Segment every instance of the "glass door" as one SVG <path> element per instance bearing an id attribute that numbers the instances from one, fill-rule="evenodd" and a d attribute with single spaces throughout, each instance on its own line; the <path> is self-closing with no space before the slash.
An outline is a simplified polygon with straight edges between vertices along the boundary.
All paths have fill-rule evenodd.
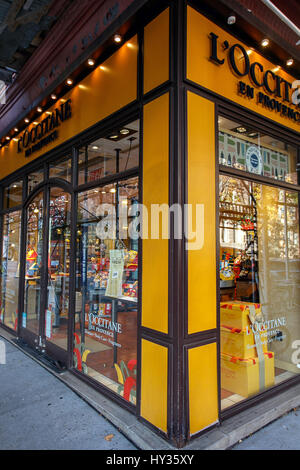
<path id="1" fill-rule="evenodd" d="M 21 312 L 21 336 L 30 344 L 35 344 L 36 348 L 41 347 L 41 313 L 42 279 L 44 236 L 44 191 L 40 191 L 28 206 L 26 212 L 26 229 L 25 262 L 24 297 L 24 303 L 23 312 Z"/>
<path id="2" fill-rule="evenodd" d="M 47 352 L 62 360 L 67 358 L 68 344 L 69 295 L 70 273 L 71 210 L 71 195 L 60 188 L 56 187 L 51 187 L 49 191 L 48 212 L 48 246 L 47 263 L 46 302 L 44 328 L 45 347 Z"/>
<path id="3" fill-rule="evenodd" d="M 68 324 L 69 312 L 70 250 L 71 229 L 70 225 L 71 217 L 71 194 L 59 187 L 47 186 L 45 190 L 41 191 L 29 204 L 26 210 L 26 253 L 24 283 L 24 306 L 21 318 L 21 336 L 28 343 L 43 353 L 55 360 L 66 364 L 68 357 Z"/>

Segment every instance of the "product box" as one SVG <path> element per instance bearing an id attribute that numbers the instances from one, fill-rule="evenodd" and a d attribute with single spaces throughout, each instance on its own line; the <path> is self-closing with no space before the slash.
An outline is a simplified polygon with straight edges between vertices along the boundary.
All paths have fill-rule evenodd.
<path id="1" fill-rule="evenodd" d="M 264 364 L 261 365 L 262 376 L 264 379 L 260 384 L 260 366 L 259 359 L 257 358 L 242 359 L 221 353 L 221 387 L 226 390 L 242 396 L 246 398 L 274 385 L 274 355 L 272 352 L 264 353 Z"/>
<path id="2" fill-rule="evenodd" d="M 234 301 L 226 302 L 225 301 L 220 303 L 220 321 L 221 325 L 232 328 L 236 328 L 242 330 L 246 330 L 247 326 L 250 327 L 251 323 L 249 316 L 250 310 L 255 309 L 255 316 L 256 314 L 259 318 L 262 314 L 261 309 L 261 305 L 248 302 Z"/>
<path id="3" fill-rule="evenodd" d="M 258 353 L 256 347 L 256 341 L 260 341 L 262 346 L 262 351 L 267 353 L 267 331 L 263 331 L 255 335 L 250 328 L 243 330 L 221 326 L 221 352 L 232 356 L 236 356 L 241 358 L 246 359 L 258 356 Z"/>

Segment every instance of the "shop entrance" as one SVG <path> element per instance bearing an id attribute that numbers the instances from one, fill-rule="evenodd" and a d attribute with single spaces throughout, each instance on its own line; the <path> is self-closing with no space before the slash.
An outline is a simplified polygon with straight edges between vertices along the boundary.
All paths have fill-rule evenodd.
<path id="1" fill-rule="evenodd" d="M 65 365 L 67 364 L 68 354 L 68 336 L 70 285 L 71 233 L 71 195 L 66 185 L 52 185 L 48 184 L 34 193 L 25 206 L 25 225 L 24 244 L 25 256 L 23 274 L 23 306 L 21 318 L 20 335 L 26 342 L 42 353 Z"/>

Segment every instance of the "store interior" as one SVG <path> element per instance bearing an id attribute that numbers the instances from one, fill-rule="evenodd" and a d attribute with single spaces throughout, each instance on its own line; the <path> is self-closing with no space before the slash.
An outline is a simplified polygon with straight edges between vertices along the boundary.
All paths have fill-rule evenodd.
<path id="1" fill-rule="evenodd" d="M 290 378 L 300 371 L 293 362 L 293 343 L 300 334 L 299 310 L 300 298 L 299 218 L 298 199 L 297 193 L 235 177 L 220 174 L 219 193 L 220 268 L 221 371 L 221 399 L 222 409 L 226 409 L 247 398 Z M 279 161 L 275 172 L 275 165 L 269 176 L 276 178 L 280 175 L 287 180 L 294 181 L 295 163 L 295 154 L 291 148 L 279 142 L 270 154 L 287 155 L 288 159 L 282 166 Z M 230 135 L 230 141 L 227 148 L 221 147 L 219 157 L 221 162 L 226 154 L 234 155 L 234 147 L 237 151 L 235 139 L 247 141 L 249 136 L 241 138 L 236 130 L 237 124 L 222 117 L 219 121 L 221 136 Z M 259 140 L 259 152 L 268 161 L 266 150 L 271 147 L 270 137 L 261 136 Z M 249 146 L 258 145 L 258 136 L 254 143 L 250 141 Z"/>

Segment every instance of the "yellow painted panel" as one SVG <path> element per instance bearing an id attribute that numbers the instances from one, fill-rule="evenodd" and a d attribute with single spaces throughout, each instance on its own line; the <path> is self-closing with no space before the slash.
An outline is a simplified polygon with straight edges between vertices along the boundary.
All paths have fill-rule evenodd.
<path id="1" fill-rule="evenodd" d="M 191 240 L 188 251 L 188 330 L 189 334 L 209 329 L 216 328 L 216 233 L 215 210 L 215 110 L 214 103 L 188 91 L 188 202 L 193 209 L 193 230 L 198 232 L 198 242 Z M 201 205 L 198 215 L 196 215 L 196 204 Z"/>
<path id="2" fill-rule="evenodd" d="M 217 350 L 215 342 L 198 348 L 189 349 L 188 353 L 189 373 L 189 404 L 190 426 L 190 435 L 194 434 L 217 422 L 218 418 L 218 393 L 217 370 Z"/>
<path id="3" fill-rule="evenodd" d="M 167 385 L 168 379 L 168 350 L 167 348 L 145 340 L 142 340 L 141 387 L 141 416 L 165 433 L 167 432 L 167 411 L 168 389 Z"/>
<path id="4" fill-rule="evenodd" d="M 77 85 L 64 96 L 64 99 L 71 99 L 72 113 L 72 117 L 64 122 L 57 128 L 58 134 L 58 138 L 40 150 L 33 153 L 31 157 L 25 157 L 25 152 L 17 153 L 17 142 L 12 140 L 6 148 L 0 149 L 0 179 L 35 159 L 41 155 L 93 125 L 136 99 L 137 87 L 137 54 L 138 50 L 137 37 L 135 36 L 102 64 L 102 68 L 98 67 L 79 84 Z M 47 113 L 42 113 L 41 117 L 36 122 L 40 122 L 47 117 Z M 58 102 L 48 110 L 51 111 L 57 107 L 60 107 Z M 28 131 L 34 126 L 29 126 Z"/>
<path id="5" fill-rule="evenodd" d="M 277 98 L 268 92 L 262 87 L 256 87 L 250 80 L 249 76 L 240 77 L 232 71 L 228 57 L 228 51 L 223 50 L 222 45 L 224 41 L 228 41 L 229 48 L 235 44 L 241 44 L 248 52 L 250 48 L 226 32 L 192 8 L 188 6 L 187 15 L 187 78 L 214 92 L 231 100 L 240 105 L 299 132 L 300 128 L 300 121 L 296 122 L 274 110 L 270 110 L 257 103 L 257 98 L 255 95 L 260 91 L 271 98 L 274 98 L 296 111 L 296 106 L 290 103 L 284 102 L 281 98 Z M 276 64 L 272 63 L 266 59 L 257 52 L 252 50 L 249 56 L 250 63 L 258 62 L 263 66 L 264 71 L 270 70 L 291 83 L 296 79 L 283 70 L 277 71 Z M 209 36 L 211 32 L 218 36 L 218 58 L 225 59 L 224 65 L 217 65 L 209 59 L 211 52 L 211 41 Z M 238 83 L 240 80 L 254 88 L 254 98 L 250 99 L 243 95 L 238 94 Z M 271 76 L 269 76 L 270 86 L 273 86 Z"/>
<path id="6" fill-rule="evenodd" d="M 144 93 L 146 93 L 158 86 L 169 79 L 169 7 L 145 27 L 144 34 Z"/>
<path id="7" fill-rule="evenodd" d="M 169 95 L 168 93 L 145 105 L 144 110 L 143 160 L 143 203 L 148 213 L 148 232 L 144 213 L 144 235 L 142 257 L 142 280 L 143 284 L 142 297 L 142 325 L 146 327 L 166 333 L 168 332 L 168 239 L 162 239 L 162 233 L 160 229 L 159 238 L 155 239 L 151 238 L 151 205 L 156 204 L 168 204 L 169 200 Z M 150 239 L 144 239 L 147 234 Z"/>

